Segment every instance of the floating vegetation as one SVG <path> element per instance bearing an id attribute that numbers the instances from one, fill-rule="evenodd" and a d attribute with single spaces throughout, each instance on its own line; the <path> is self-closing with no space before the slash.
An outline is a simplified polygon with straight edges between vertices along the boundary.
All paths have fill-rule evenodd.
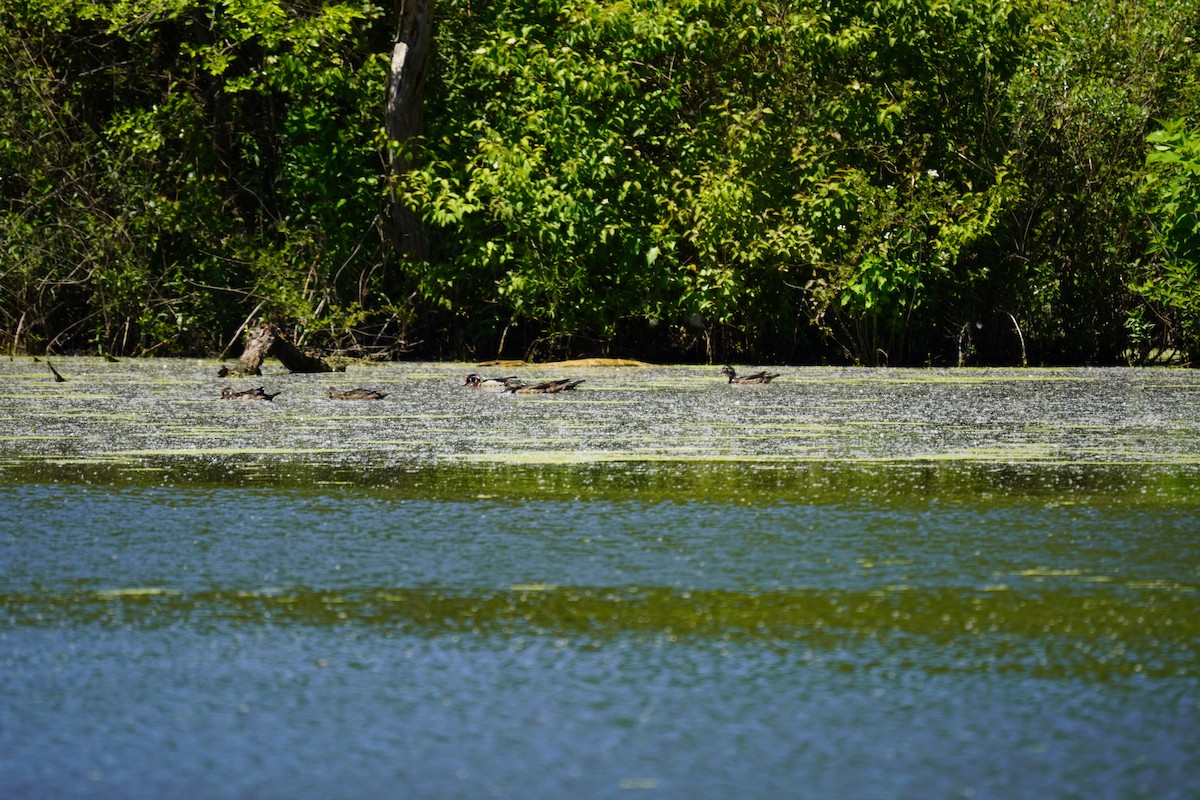
<path id="1" fill-rule="evenodd" d="M 1190 399 L 1200 387 L 1196 372 L 1157 370 L 894 370 L 786 368 L 784 377 L 753 392 L 732 392 L 712 367 L 621 367 L 598 363 L 575 367 L 572 376 L 587 380 L 575 397 L 527 398 L 463 390 L 460 377 L 473 367 L 454 364 L 373 364 L 355 368 L 354 384 L 388 388 L 385 397 L 371 404 L 332 403 L 326 375 L 268 374 L 262 379 L 283 394 L 272 404 L 221 404 L 215 362 L 127 359 L 115 364 L 92 358 L 58 358 L 55 363 L 69 378 L 70 394 L 54 389 L 44 364 L 17 359 L 0 379 L 0 411 L 13 422 L 0 444 L 4 467 L 153 459 L 160 465 L 173 459 L 253 457 L 304 468 L 322 465 L 335 471 L 353 462 L 353 471 L 327 476 L 332 481 L 360 481 L 364 472 L 443 463 L 530 466 L 677 464 L 780 467 L 827 463 L 868 470 L 883 465 L 961 470 L 963 465 L 1025 465 L 1051 471 L 1080 466 L 1193 468 L 1200 464 L 1200 409 Z M 529 382 L 549 373 L 540 367 L 511 369 Z"/>
<path id="2" fill-rule="evenodd" d="M 163 449 L 155 449 L 115 451 L 107 455 L 113 458 L 173 457 L 177 456 L 196 457 L 259 455 L 286 456 L 314 455 L 339 452 L 337 448 L 298 448 L 257 446 L 232 446 L 226 447 Z"/>
<path id="3" fill-rule="evenodd" d="M 531 582 L 492 592 L 450 592 L 434 589 L 389 588 L 345 590 L 295 587 L 252 591 L 181 591 L 151 585 L 60 593 L 5 593 L 0 598 L 8 625 L 87 624 L 160 627 L 186 622 L 196 627 L 219 622 L 250 625 L 369 626 L 433 636 L 468 633 L 507 636 L 567 636 L 594 640 L 631 636 L 734 641 L 744 639 L 799 643 L 818 648 L 841 648 L 854 641 L 873 640 L 900 651 L 911 650 L 931 669 L 1004 670 L 1019 668 L 1041 675 L 1200 677 L 1200 617 L 1196 617 L 1192 593 L 1146 585 L 1130 595 L 1060 592 L 1031 595 L 1012 592 L 925 588 L 903 585 L 867 590 L 796 590 L 765 592 L 628 587 L 584 587 Z M 1056 657 L 1027 661 L 1035 651 Z"/>
<path id="4" fill-rule="evenodd" d="M 133 587 L 129 588 L 109 589 L 95 591 L 96 596 L 102 598 L 133 598 L 166 595 L 179 596 L 183 593 L 178 590 L 172 590 L 159 587 Z"/>

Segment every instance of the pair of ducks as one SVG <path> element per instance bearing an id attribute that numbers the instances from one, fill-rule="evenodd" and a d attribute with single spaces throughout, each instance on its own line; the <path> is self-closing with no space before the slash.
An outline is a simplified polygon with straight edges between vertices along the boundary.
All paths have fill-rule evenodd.
<path id="1" fill-rule="evenodd" d="M 225 400 L 238 400 L 271 401 L 282 392 L 268 393 L 261 386 L 256 388 L 239 391 L 235 391 L 230 387 L 221 388 L 220 399 Z"/>
<path id="2" fill-rule="evenodd" d="M 729 384 L 749 385 L 747 384 L 766 384 L 775 378 L 781 375 L 778 373 L 771 373 L 763 371 L 752 374 L 739 377 L 733 367 L 729 365 L 724 365 L 721 370 L 721 374 L 727 375 Z"/>
<path id="3" fill-rule="evenodd" d="M 514 376 L 484 378 L 474 372 L 465 377 L 462 385 L 477 388 L 506 391 L 520 394 L 551 393 L 573 389 L 584 381 L 564 379 L 532 385 L 527 384 Z M 726 365 L 721 368 L 721 374 L 727 376 L 729 384 L 746 385 L 768 383 L 781 374 L 763 371 L 739 377 L 732 366 Z"/>
<path id="4" fill-rule="evenodd" d="M 282 392 L 268 393 L 261 387 L 239 391 L 235 391 L 229 387 L 224 387 L 220 393 L 220 399 L 225 400 L 260 400 L 271 401 Z M 361 388 L 356 388 L 346 391 L 330 388 L 329 393 L 330 399 L 345 400 L 380 400 L 387 396 L 387 393 Z"/>
<path id="5" fill-rule="evenodd" d="M 574 380 L 570 379 L 553 380 L 530 385 L 515 376 L 509 376 L 494 378 L 484 378 L 477 374 L 471 373 L 464 378 L 462 385 L 475 388 L 504 391 L 516 394 L 552 394 L 564 391 L 573 390 L 585 380 L 583 379 Z"/>

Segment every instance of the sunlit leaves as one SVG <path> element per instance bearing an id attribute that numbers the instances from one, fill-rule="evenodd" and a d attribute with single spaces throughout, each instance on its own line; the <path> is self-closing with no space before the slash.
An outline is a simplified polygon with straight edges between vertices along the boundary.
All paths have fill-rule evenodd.
<path id="1" fill-rule="evenodd" d="M 1038 36 L 1026 27 L 1042 8 L 1038 2 L 959 3 L 900 0 L 803 6 L 741 2 L 606 2 L 580 0 L 557 6 L 504 7 L 481 19 L 477 8 L 456 18 L 476 26 L 453 38 L 438 102 L 445 111 L 407 189 L 454 244 L 442 269 L 462 275 L 499 319 L 554 320 L 552 328 L 609 334 L 617 318 L 633 316 L 695 326 L 749 343 L 772 340 L 777 332 L 813 322 L 862 358 L 893 345 L 903 325 L 929 329 L 952 310 L 955 290 L 969 296 L 986 269 L 963 265 L 963 255 L 990 232 L 1010 191 L 1003 188 L 1007 154 L 994 127 L 1001 116 L 1004 82 Z"/>
<path id="2" fill-rule="evenodd" d="M 383 75 L 380 58 L 365 48 L 364 33 L 383 13 L 375 4 L 358 2 L 309 4 L 277 0 L 163 1 L 124 0 L 114 3 L 80 3 L 26 10 L 20 55 L 29 72 L 22 85 L 44 88 L 36 103 L 16 102 L 48 122 L 40 142 L 31 136 L 14 160 L 12 173 L 25 175 L 21 190 L 9 186 L 10 209 L 44 215 L 59 226 L 34 259 L 44 287 L 83 298 L 67 331 L 74 343 L 87 336 L 98 348 L 134 352 L 219 348 L 224 314 L 242 319 L 256 306 L 308 327 L 355 316 L 366 298 L 386 308 L 377 279 L 346 266 L 364 254 L 379 206 L 377 128 Z M 59 40 L 29 34 L 61 19 Z M 46 146 L 59 137 L 64 156 L 47 158 Z"/>
<path id="3" fill-rule="evenodd" d="M 1195 82 L 1200 66 L 1193 40 L 1200 20 L 1200 6 L 1192 0 L 1158 0 L 1153 3 L 1115 3 L 1090 0 L 1050 6 L 1057 35 L 1026 60 L 1011 82 L 1013 172 L 1028 187 L 1012 212 L 1004 238 L 1011 242 L 1012 256 L 1000 262 L 999 287 L 1007 304 L 1023 317 L 1025 331 L 1044 341 L 1054 340 L 1068 359 L 1115 359 L 1127 344 L 1126 320 L 1131 306 L 1139 302 L 1128 293 L 1129 280 L 1146 247 L 1136 196 L 1146 150 L 1145 137 L 1155 125 L 1153 119 L 1193 113 L 1197 106 Z"/>
<path id="4" fill-rule="evenodd" d="M 1143 279 L 1135 283 L 1133 289 L 1154 305 L 1162 324 L 1175 331 L 1178 342 L 1194 354 L 1200 353 L 1200 131 L 1180 117 L 1166 121 L 1146 138 L 1151 149 L 1146 157 L 1146 169 L 1140 196 L 1149 225 L 1149 251 Z"/>
<path id="5" fill-rule="evenodd" d="M 864 363 L 942 361 L 967 324 L 1000 317 L 1004 326 L 1080 359 L 1111 356 L 1129 333 L 1178 339 L 1190 311 L 1189 152 L 1167 127 L 1142 161 L 1152 120 L 1192 114 L 1198 97 L 1195 0 L 1124 4 L 1090 0 L 810 0 L 584 0 L 493 3 L 439 0 L 422 135 L 389 143 L 381 121 L 393 11 L 359 1 L 46 0 L 0 11 L 0 42 L 13 67 L 0 78 L 0 171 L 6 283 L 0 310 L 9 327 L 72 326 L 71 338 L 149 348 L 157 337 L 226 339 L 252 311 L 265 309 L 303 330 L 327 330 L 401 303 L 425 313 L 429 340 L 492 355 L 547 355 L 530 347 L 547 338 L 583 336 L 603 349 L 631 325 L 668 341 L 675 357 L 806 359 L 831 354 Z M 428 225 L 429 261 L 396 259 L 378 237 L 381 209 L 396 197 Z M 208 332 L 175 333 L 153 320 L 199 320 L 209 311 Z M 412 171 L 388 175 L 383 167 L 396 152 Z M 61 306 L 83 321 L 54 322 Z M 1113 332 L 1132 313 L 1138 325 Z"/>
<path id="6" fill-rule="evenodd" d="M 667 180 L 653 157 L 668 147 L 683 102 L 663 60 L 690 51 L 706 26 L 687 20 L 681 11 L 658 6 L 578 2 L 555 10 L 499 9 L 473 40 L 460 42 L 463 73 L 444 74 L 440 102 L 449 108 L 444 119 L 433 119 L 422 168 L 407 179 L 409 196 L 418 198 L 427 220 L 453 232 L 453 271 L 470 276 L 481 304 L 500 299 L 511 318 L 547 322 L 553 331 L 610 331 L 620 315 L 657 315 L 664 300 L 656 276 L 647 270 L 648 234 L 656 213 L 655 194 Z"/>

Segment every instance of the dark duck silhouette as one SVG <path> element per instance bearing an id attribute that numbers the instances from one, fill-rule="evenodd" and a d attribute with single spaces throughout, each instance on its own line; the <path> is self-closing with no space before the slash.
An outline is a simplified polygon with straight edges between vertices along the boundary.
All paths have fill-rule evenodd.
<path id="1" fill-rule="evenodd" d="M 529 385 L 519 382 L 512 383 L 503 390 L 516 394 L 550 394 L 573 390 L 585 380 L 583 379 L 574 380 L 568 379 L 560 379 Z"/>
<path id="2" fill-rule="evenodd" d="M 329 396 L 331 399 L 344 400 L 380 400 L 386 397 L 388 393 L 362 388 L 356 388 L 344 391 L 331 387 L 329 391 Z"/>
<path id="3" fill-rule="evenodd" d="M 721 373 L 727 376 L 730 384 L 748 385 L 751 384 L 764 384 L 768 383 L 775 378 L 779 377 L 779 373 L 769 373 L 765 371 L 743 376 L 738 376 L 731 365 L 726 365 L 721 368 Z"/>
<path id="4" fill-rule="evenodd" d="M 266 392 L 263 387 L 259 387 L 240 391 L 235 391 L 229 387 L 224 387 L 220 393 L 221 400 L 260 400 L 271 401 L 280 394 L 280 392 L 270 393 Z"/>
<path id="5" fill-rule="evenodd" d="M 462 386 L 469 386 L 475 388 L 499 390 L 504 390 L 508 389 L 510 385 L 517 384 L 523 385 L 523 382 L 514 376 L 488 378 L 484 378 L 477 374 L 471 373 L 464 378 Z"/>

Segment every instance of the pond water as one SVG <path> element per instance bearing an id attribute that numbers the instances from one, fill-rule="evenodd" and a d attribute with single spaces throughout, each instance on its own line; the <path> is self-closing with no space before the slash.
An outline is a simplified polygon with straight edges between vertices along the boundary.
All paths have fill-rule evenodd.
<path id="1" fill-rule="evenodd" d="M 1168 370 L 904 370 L 788 368 L 769 386 L 730 387 L 713 367 L 508 369 L 527 378 L 584 377 L 577 391 L 550 396 L 503 395 L 460 386 L 473 365 L 420 363 L 367 365 L 330 377 L 268 373 L 255 381 L 218 379 L 216 361 L 51 359 L 66 381 L 56 383 L 45 362 L 17 357 L 0 365 L 0 794 L 3 798 L 958 797 L 1197 798 L 1200 785 L 1200 372 Z M 378 388 L 389 396 L 373 403 L 329 400 L 328 386 Z M 274 402 L 219 401 L 221 387 L 282 392 Z"/>

